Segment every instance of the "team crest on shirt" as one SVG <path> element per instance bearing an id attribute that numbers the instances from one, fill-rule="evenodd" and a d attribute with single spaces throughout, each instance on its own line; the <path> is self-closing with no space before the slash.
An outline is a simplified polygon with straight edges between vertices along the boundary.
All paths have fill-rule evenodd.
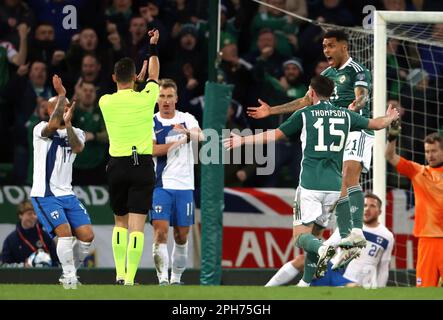
<path id="1" fill-rule="evenodd" d="M 161 213 L 162 211 L 162 206 L 160 205 L 156 205 L 154 209 L 156 213 Z"/>
<path id="2" fill-rule="evenodd" d="M 383 238 L 381 237 L 377 237 L 376 240 L 377 243 L 380 244 L 383 242 Z"/>
<path id="3" fill-rule="evenodd" d="M 339 82 L 339 83 L 343 84 L 346 80 L 346 76 L 345 75 L 341 75 L 338 80 Z"/>
<path id="4" fill-rule="evenodd" d="M 59 218 L 59 214 L 58 211 L 54 211 L 50 213 L 50 216 L 55 220 Z"/>

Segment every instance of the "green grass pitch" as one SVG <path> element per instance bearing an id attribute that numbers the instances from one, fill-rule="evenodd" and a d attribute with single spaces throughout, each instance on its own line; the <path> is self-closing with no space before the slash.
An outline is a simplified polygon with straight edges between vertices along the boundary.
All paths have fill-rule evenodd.
<path id="1" fill-rule="evenodd" d="M 407 288 L 391 287 L 379 289 L 347 288 L 341 288 L 319 287 L 315 288 L 279 287 L 268 288 L 257 286 L 174 286 L 162 287 L 151 285 L 138 285 L 131 287 L 108 285 L 80 285 L 77 290 L 66 290 L 60 285 L 39 285 L 5 284 L 0 286 L 0 300 L 17 300 L 21 299 L 30 300 L 112 300 L 116 299 L 143 300 L 235 300 L 273 300 L 339 300 L 343 299 L 350 300 L 411 300 L 443 300 L 443 288 Z"/>

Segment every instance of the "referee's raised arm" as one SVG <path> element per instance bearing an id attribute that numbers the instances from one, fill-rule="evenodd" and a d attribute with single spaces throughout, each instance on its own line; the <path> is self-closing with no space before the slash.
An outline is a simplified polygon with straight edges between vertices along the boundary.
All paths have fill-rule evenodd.
<path id="1" fill-rule="evenodd" d="M 149 57 L 148 80 L 144 89 L 140 93 L 134 90 L 135 81 L 144 81 L 146 70 L 146 60 L 139 76 L 136 75 L 134 61 L 129 58 L 123 58 L 116 63 L 112 77 L 117 86 L 117 93 L 101 96 L 99 103 L 105 122 L 109 137 L 109 152 L 111 156 L 106 169 L 109 185 L 110 201 L 115 220 L 112 238 L 112 245 L 116 269 L 116 284 L 133 285 L 135 276 L 142 255 L 144 242 L 144 227 L 146 219 L 152 204 L 152 194 L 155 180 L 154 167 L 152 159 L 152 133 L 154 108 L 159 94 L 158 78 L 159 74 L 159 61 L 157 55 L 157 44 L 159 33 L 156 29 L 149 31 Z"/>
<path id="2" fill-rule="evenodd" d="M 148 54 L 150 55 L 149 60 L 148 76 L 148 80 L 152 80 L 158 82 L 159 78 L 159 72 L 160 66 L 158 56 L 157 48 L 157 44 L 159 36 L 159 31 L 155 29 L 150 31 L 149 30 L 148 34 L 150 38 L 149 52 Z"/>

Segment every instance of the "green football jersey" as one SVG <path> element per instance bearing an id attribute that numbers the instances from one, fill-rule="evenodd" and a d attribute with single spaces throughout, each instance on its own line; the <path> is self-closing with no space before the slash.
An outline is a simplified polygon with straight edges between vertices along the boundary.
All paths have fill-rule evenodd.
<path id="1" fill-rule="evenodd" d="M 322 191 L 340 191 L 342 179 L 342 169 L 343 155 L 348 134 L 352 131 L 367 129 L 369 119 L 362 116 L 355 112 L 335 106 L 329 101 L 321 101 L 315 105 L 309 106 L 296 112 L 278 128 L 288 137 L 289 137 L 301 132 L 300 139 L 302 143 L 303 156 L 301 165 L 300 180 L 301 187 L 311 190 Z"/>
<path id="2" fill-rule="evenodd" d="M 83 169 L 91 169 L 96 167 L 104 161 L 106 157 L 106 152 L 108 147 L 107 143 L 100 142 L 96 140 L 86 142 L 85 147 L 82 152 L 78 154 L 73 165 L 74 168 Z M 76 108 L 72 121 L 72 125 L 86 132 L 90 132 L 96 135 L 97 133 L 102 132 L 105 128 L 103 117 L 99 108 L 95 108 L 91 111 L 87 111 L 80 108 Z"/>
<path id="3" fill-rule="evenodd" d="M 355 61 L 351 58 L 341 67 L 337 69 L 329 67 L 320 74 L 334 81 L 335 85 L 334 91 L 330 99 L 331 102 L 340 107 L 347 109 L 350 104 L 355 100 L 355 96 L 354 89 L 357 87 L 367 88 L 369 96 L 371 95 L 371 89 L 372 85 L 371 80 L 371 75 L 368 69 Z M 369 118 L 371 117 L 370 104 L 370 98 L 368 100 L 363 108 L 359 113 L 363 116 Z M 370 134 L 373 135 L 373 131 L 369 130 L 365 130 Z"/>

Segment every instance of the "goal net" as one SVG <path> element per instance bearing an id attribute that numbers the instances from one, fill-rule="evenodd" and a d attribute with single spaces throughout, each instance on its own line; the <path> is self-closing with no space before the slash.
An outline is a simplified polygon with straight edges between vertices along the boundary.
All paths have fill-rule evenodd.
<path id="1" fill-rule="evenodd" d="M 397 142 L 397 152 L 402 156 L 421 164 L 425 163 L 423 141 L 426 135 L 441 130 L 443 123 L 443 106 L 440 102 L 441 91 L 443 78 L 443 23 L 437 23 L 443 21 L 443 13 L 429 12 L 384 12 L 375 20 L 374 55 L 374 110 L 381 105 L 384 100 L 399 107 L 401 111 L 402 134 Z M 396 285 L 415 285 L 415 269 L 417 254 L 417 239 L 412 236 L 412 232 L 414 221 L 414 194 L 409 180 L 397 174 L 394 168 L 387 164 L 385 171 L 386 175 L 385 186 L 382 185 L 383 180 L 376 181 L 378 174 L 374 176 L 374 189 L 382 187 L 386 190 L 386 224 L 394 233 L 396 242 L 392 267 L 397 271 L 393 273 L 392 282 Z M 378 149 L 373 161 L 380 164 L 383 156 L 384 146 L 376 143 L 374 148 Z M 379 81 L 381 73 L 386 73 L 385 81 Z M 384 137 L 379 137 L 378 142 L 383 141 Z M 382 15 L 384 21 L 379 21 Z M 382 57 L 385 50 L 387 55 Z"/>
<path id="2" fill-rule="evenodd" d="M 442 132 L 443 120 L 443 105 L 438 97 L 443 97 L 443 24 L 429 23 L 411 23 L 386 23 L 386 31 L 385 102 L 381 108 L 384 112 L 389 102 L 400 109 L 401 117 L 402 133 L 397 143 L 397 152 L 402 156 L 421 164 L 425 163 L 423 144 L 424 137 L 430 133 L 438 131 Z M 374 179 L 374 165 L 368 174 L 362 175 L 362 186 L 365 191 L 370 190 L 376 192 L 382 188 L 386 191 L 385 224 L 395 234 L 395 244 L 391 266 L 390 285 L 403 286 L 415 286 L 415 268 L 417 256 L 417 240 L 412 234 L 414 219 L 414 195 L 410 180 L 400 175 L 387 163 L 384 169 L 385 179 Z M 374 33 L 372 29 L 354 28 L 347 28 L 350 40 L 350 53 L 353 58 L 363 64 L 373 73 L 373 91 L 377 90 L 384 80 L 374 75 L 374 53 L 381 49 L 379 44 L 374 41 Z M 383 135 L 383 143 L 374 143 L 374 157 L 382 157 L 383 162 L 385 145 Z M 416 21 L 421 21 L 420 13 L 416 12 Z M 371 98 L 373 111 L 375 106 L 375 101 Z"/>

